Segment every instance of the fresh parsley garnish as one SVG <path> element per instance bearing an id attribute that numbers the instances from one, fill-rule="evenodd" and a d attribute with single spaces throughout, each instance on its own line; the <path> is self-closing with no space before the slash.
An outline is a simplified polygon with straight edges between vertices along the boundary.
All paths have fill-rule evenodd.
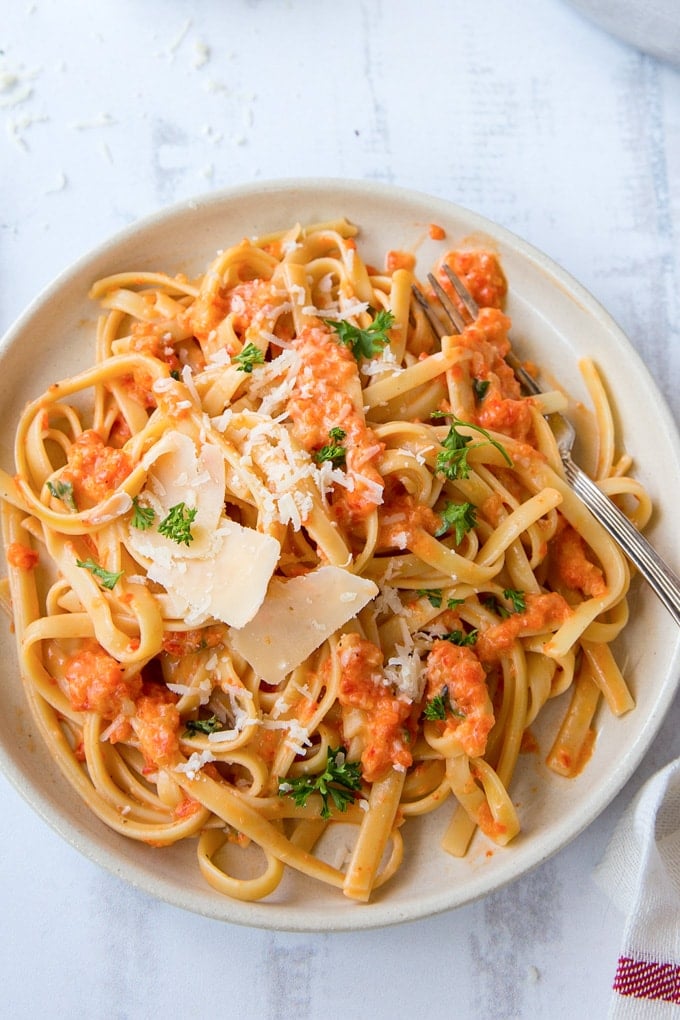
<path id="1" fill-rule="evenodd" d="M 131 521 L 131 525 L 137 529 L 144 531 L 151 527 L 156 515 L 152 507 L 140 505 L 137 497 L 133 497 L 133 515 Z"/>
<path id="2" fill-rule="evenodd" d="M 435 721 L 444 721 L 449 713 L 457 718 L 465 718 L 465 714 L 458 709 L 454 708 L 450 699 L 448 686 L 444 686 L 438 695 L 429 700 L 426 704 L 423 711 L 423 715 L 426 720 Z"/>
<path id="3" fill-rule="evenodd" d="M 443 596 L 441 589 L 416 589 L 416 596 L 427 598 L 432 606 L 435 608 L 441 608 Z"/>
<path id="4" fill-rule="evenodd" d="M 361 775 L 360 762 L 347 762 L 345 748 L 339 747 L 334 749 L 328 748 L 326 766 L 324 771 L 316 776 L 304 775 L 297 777 L 291 777 L 279 780 L 279 796 L 289 794 L 297 806 L 304 807 L 310 795 L 319 792 L 322 802 L 321 817 L 325 819 L 330 818 L 329 796 L 338 811 L 344 812 L 349 804 L 354 802 L 357 792 L 361 787 Z"/>
<path id="5" fill-rule="evenodd" d="M 510 614 L 509 610 L 505 607 L 495 595 L 491 593 L 480 595 L 480 600 L 485 607 L 486 608 L 495 613 L 502 619 L 506 619 Z"/>
<path id="6" fill-rule="evenodd" d="M 476 378 L 473 378 L 472 385 L 476 400 L 479 402 L 485 397 L 490 385 L 490 381 Z"/>
<path id="7" fill-rule="evenodd" d="M 238 370 L 249 374 L 252 373 L 254 365 L 264 363 L 264 353 L 253 343 L 249 341 L 239 353 L 232 358 L 232 362 L 237 365 Z"/>
<path id="8" fill-rule="evenodd" d="M 489 444 L 498 449 L 510 467 L 513 463 L 503 445 L 492 438 L 488 431 L 474 424 L 460 420 L 454 416 L 447 435 L 442 442 L 442 450 L 437 454 L 436 463 L 436 470 L 450 480 L 469 478 L 470 468 L 468 461 L 468 456 L 472 449 Z M 471 437 L 458 431 L 459 426 L 470 428 L 484 436 L 484 441 L 473 442 Z M 435 412 L 434 417 L 446 417 L 439 412 Z"/>
<path id="9" fill-rule="evenodd" d="M 449 633 L 444 635 L 442 639 L 447 640 L 456 645 L 461 646 L 471 646 L 475 644 L 477 640 L 478 632 L 476 628 L 467 633 L 458 629 L 456 629 Z"/>
<path id="10" fill-rule="evenodd" d="M 447 701 L 450 705 L 450 700 L 448 696 L 448 687 L 444 686 L 438 695 L 429 700 L 424 707 L 423 714 L 424 718 L 428 720 L 445 720 L 447 713 Z"/>
<path id="11" fill-rule="evenodd" d="M 364 358 L 369 359 L 382 351 L 389 341 L 387 333 L 394 323 L 394 317 L 392 313 L 383 309 L 377 313 L 372 323 L 365 329 L 355 326 L 345 320 L 324 320 L 325 324 L 331 328 L 337 335 L 340 342 L 350 347 L 356 359 Z"/>
<path id="12" fill-rule="evenodd" d="M 183 501 L 170 508 L 168 515 L 162 520 L 158 527 L 159 533 L 179 544 L 189 545 L 194 537 L 191 532 L 191 526 L 197 514 L 197 508 L 188 508 Z"/>
<path id="13" fill-rule="evenodd" d="M 442 589 L 417 589 L 415 593 L 417 596 L 427 598 L 434 608 L 441 608 L 443 600 L 443 596 Z M 450 610 L 464 603 L 465 599 L 455 598 L 450 598 L 446 600 L 446 608 Z"/>
<path id="14" fill-rule="evenodd" d="M 476 507 L 468 502 L 458 503 L 448 502 L 441 513 L 441 523 L 434 536 L 439 537 L 447 533 L 451 528 L 455 528 L 456 544 L 460 544 L 465 536 L 476 524 Z"/>
<path id="15" fill-rule="evenodd" d="M 526 611 L 526 598 L 525 593 L 519 590 L 511 589 L 504 589 L 503 596 L 512 603 L 514 613 L 520 613 Z"/>
<path id="16" fill-rule="evenodd" d="M 313 457 L 319 463 L 325 461 L 329 461 L 335 466 L 344 466 L 346 457 L 346 449 L 341 443 L 346 437 L 346 431 L 339 427 L 334 427 L 329 430 L 328 436 L 331 442 L 324 446 L 314 453 Z"/>
<path id="17" fill-rule="evenodd" d="M 52 496 L 61 501 L 72 510 L 77 511 L 77 507 L 75 502 L 72 483 L 58 480 L 56 482 L 48 481 L 47 486 Z"/>
<path id="18" fill-rule="evenodd" d="M 180 381 L 180 374 L 179 370 L 173 368 L 170 372 L 170 377 L 176 381 Z"/>
<path id="19" fill-rule="evenodd" d="M 86 569 L 101 581 L 102 586 L 108 590 L 112 590 L 124 572 L 123 571 L 115 572 L 111 572 L 106 570 L 90 558 L 84 561 L 77 559 L 76 564 L 78 567 Z"/>
<path id="20" fill-rule="evenodd" d="M 186 721 L 186 729 L 189 734 L 209 734 L 217 731 L 223 728 L 223 724 L 214 713 L 211 717 L 204 719 L 190 719 Z"/>

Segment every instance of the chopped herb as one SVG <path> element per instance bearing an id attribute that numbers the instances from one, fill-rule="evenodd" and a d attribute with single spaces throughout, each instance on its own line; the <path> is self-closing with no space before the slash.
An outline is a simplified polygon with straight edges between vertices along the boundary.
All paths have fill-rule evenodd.
<path id="1" fill-rule="evenodd" d="M 389 341 L 387 333 L 394 323 L 394 317 L 392 313 L 385 310 L 380 310 L 371 324 L 365 329 L 355 326 L 345 320 L 324 320 L 325 324 L 331 328 L 337 335 L 340 342 L 351 348 L 356 359 L 365 358 L 369 359 L 382 351 Z"/>
<path id="2" fill-rule="evenodd" d="M 442 449 L 438 454 L 436 460 L 436 470 L 450 480 L 469 478 L 470 468 L 468 461 L 468 455 L 472 449 L 489 444 L 497 448 L 508 464 L 512 467 L 512 462 L 505 448 L 484 429 L 474 424 L 460 420 L 454 416 L 448 434 L 441 443 Z M 484 436 L 486 442 L 478 441 L 469 446 L 473 438 L 458 432 L 458 426 L 463 426 L 470 428 Z M 445 417 L 441 412 L 435 412 L 432 417 Z"/>
<path id="3" fill-rule="evenodd" d="M 494 594 L 490 593 L 480 596 L 480 600 L 485 607 L 496 614 L 503 619 L 506 619 L 510 614 L 509 610 L 506 608 Z"/>
<path id="4" fill-rule="evenodd" d="M 417 589 L 415 593 L 418 597 L 423 597 L 428 599 L 434 608 L 441 608 L 443 600 L 443 596 L 442 589 Z M 460 598 L 449 598 L 446 602 L 446 608 L 450 610 L 458 606 L 463 604 L 465 600 Z"/>
<path id="5" fill-rule="evenodd" d="M 55 482 L 48 481 L 47 486 L 52 496 L 61 501 L 72 510 L 77 511 L 77 507 L 75 502 L 72 483 L 59 480 Z"/>
<path id="6" fill-rule="evenodd" d="M 476 524 L 476 509 L 474 505 L 468 502 L 458 503 L 448 502 L 441 513 L 441 524 L 435 533 L 436 538 L 446 534 L 451 528 L 455 528 L 456 544 L 460 544 L 465 536 Z"/>
<path id="7" fill-rule="evenodd" d="M 156 515 L 152 507 L 146 506 L 142 506 L 139 502 L 137 497 L 133 497 L 133 513 L 131 525 L 137 529 L 144 531 L 151 527 Z"/>
<path id="8" fill-rule="evenodd" d="M 443 639 L 447 640 L 456 645 L 461 646 L 471 646 L 475 644 L 477 640 L 478 633 L 477 628 L 467 633 L 457 629 L 447 634 L 443 635 Z"/>
<path id="9" fill-rule="evenodd" d="M 425 706 L 423 713 L 426 720 L 445 720 L 447 713 L 447 707 L 450 706 L 450 700 L 448 694 L 448 686 L 444 686 L 438 695 L 429 700 Z"/>
<path id="10" fill-rule="evenodd" d="M 474 393 L 477 401 L 482 401 L 488 390 L 490 385 L 490 381 L 476 378 L 473 378 L 472 383 Z"/>
<path id="11" fill-rule="evenodd" d="M 180 381 L 180 375 L 179 370 L 175 369 L 174 369 L 170 371 L 170 377 L 177 381 Z"/>
<path id="12" fill-rule="evenodd" d="M 328 434 L 329 438 L 332 442 L 322 447 L 312 455 L 318 463 L 325 461 L 329 461 L 335 466 L 343 466 L 346 458 L 346 451 L 345 447 L 341 445 L 341 441 L 346 437 L 346 432 L 341 428 L 335 427 L 330 429 Z"/>
<path id="13" fill-rule="evenodd" d="M 509 589 L 504 589 L 503 596 L 512 603 L 514 612 L 519 613 L 526 611 L 526 598 L 525 593 L 519 590 Z"/>
<path id="14" fill-rule="evenodd" d="M 215 714 L 206 719 L 186 720 L 186 730 L 191 734 L 209 734 L 222 729 L 223 725 Z"/>
<path id="15" fill-rule="evenodd" d="M 76 559 L 76 566 L 86 569 L 101 581 L 102 586 L 109 590 L 112 590 L 124 572 L 123 571 L 115 572 L 109 572 L 103 568 L 90 558 L 84 561 Z"/>
<path id="16" fill-rule="evenodd" d="M 182 502 L 170 508 L 168 515 L 162 520 L 158 527 L 159 533 L 179 544 L 189 545 L 194 537 L 191 532 L 191 526 L 197 514 L 197 508 L 189 508 Z"/>
<path id="17" fill-rule="evenodd" d="M 291 777 L 279 780 L 279 796 L 289 794 L 297 806 L 304 807 L 310 795 L 318 792 L 322 798 L 321 818 L 330 818 L 329 796 L 338 811 L 344 812 L 349 804 L 354 802 L 357 792 L 361 787 L 361 777 L 360 762 L 347 762 L 345 748 L 339 747 L 334 749 L 328 748 L 326 769 L 316 776 L 304 775 L 297 777 Z"/>
<path id="18" fill-rule="evenodd" d="M 425 706 L 423 713 L 424 718 L 431 721 L 444 721 L 449 713 L 459 719 L 465 718 L 465 714 L 451 704 L 448 686 L 444 686 L 438 695 L 429 700 Z"/>
<path id="19" fill-rule="evenodd" d="M 236 363 L 238 370 L 249 374 L 252 373 L 254 365 L 264 363 L 264 352 L 250 341 L 239 353 L 232 358 L 232 363 Z"/>

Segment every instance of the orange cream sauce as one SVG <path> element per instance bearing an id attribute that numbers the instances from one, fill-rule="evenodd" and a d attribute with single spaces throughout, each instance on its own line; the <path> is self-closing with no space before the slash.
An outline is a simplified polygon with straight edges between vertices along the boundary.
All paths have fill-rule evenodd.
<path id="1" fill-rule="evenodd" d="M 489 663 L 496 661 L 511 649 L 513 642 L 522 636 L 551 630 L 563 623 L 572 612 L 565 599 L 560 594 L 552 593 L 526 594 L 526 611 L 511 614 L 508 618 L 490 627 L 479 634 L 475 647 L 477 655 L 482 662 Z"/>
<path id="2" fill-rule="evenodd" d="M 447 640 L 436 640 L 428 657 L 425 671 L 427 680 L 426 693 L 427 701 L 438 696 L 446 686 L 452 703 L 461 716 L 449 715 L 439 724 L 447 731 L 453 731 L 464 752 L 471 757 L 481 757 L 485 752 L 488 735 L 494 724 L 494 715 L 486 684 L 486 672 L 474 651 L 469 646 L 458 646 Z"/>
<path id="3" fill-rule="evenodd" d="M 344 634 L 339 643 L 338 650 L 342 671 L 338 696 L 338 700 L 343 709 L 359 709 L 362 715 L 362 745 L 361 761 L 363 777 L 369 783 L 382 778 L 393 766 L 405 771 L 412 763 L 412 755 L 409 747 L 412 737 L 407 724 L 413 708 L 409 702 L 396 698 L 382 681 L 383 654 L 377 646 L 355 634 Z"/>
<path id="4" fill-rule="evenodd" d="M 72 483 L 75 502 L 79 508 L 96 504 L 108 497 L 127 477 L 132 470 L 132 463 L 129 457 L 124 451 L 106 445 L 95 430 L 86 430 L 78 436 L 69 450 L 67 464 L 61 475 L 61 481 Z"/>
<path id="5" fill-rule="evenodd" d="M 463 282 L 480 308 L 501 308 L 507 291 L 507 282 L 496 256 L 491 252 L 480 250 L 452 251 L 443 256 L 441 262 L 447 264 Z M 447 291 L 451 292 L 451 284 L 439 265 L 436 274 Z"/>
<path id="6" fill-rule="evenodd" d="M 392 549 L 405 549 L 409 544 L 410 537 L 415 530 L 422 529 L 433 535 L 440 525 L 440 517 L 426 505 L 417 502 L 413 496 L 393 485 L 386 487 L 384 502 L 379 511 L 379 527 L 376 551 L 383 552 Z"/>
<path id="7" fill-rule="evenodd" d="M 30 571 L 35 567 L 38 561 L 38 553 L 34 550 L 20 542 L 13 542 L 7 547 L 6 554 L 8 563 L 18 569 L 24 571 Z"/>
<path id="8" fill-rule="evenodd" d="M 91 640 L 85 643 L 83 647 L 66 661 L 65 674 L 69 699 L 73 708 L 77 711 L 91 711 L 99 713 L 107 720 L 113 720 L 125 710 L 129 714 L 133 702 L 142 691 L 142 682 L 139 676 L 125 677 L 120 664 L 95 641 Z"/>
<path id="9" fill-rule="evenodd" d="M 581 591 L 585 596 L 600 597 L 606 593 L 607 589 L 602 570 L 588 559 L 584 540 L 571 525 L 565 524 L 558 532 L 551 544 L 551 555 L 559 580 L 569 589 Z"/>
<path id="10" fill-rule="evenodd" d="M 374 464 L 385 447 L 366 424 L 363 415 L 355 406 L 351 394 L 360 387 L 356 360 L 350 350 L 323 328 L 314 326 L 304 329 L 292 343 L 301 356 L 302 364 L 288 407 L 295 437 L 308 452 L 318 450 L 329 442 L 329 430 L 338 426 L 345 431 L 346 469 L 354 484 L 354 489 L 337 488 L 332 508 L 340 521 L 351 524 L 363 519 L 375 509 L 381 499 L 376 486 L 382 490 L 383 479 Z"/>
<path id="11" fill-rule="evenodd" d="M 194 630 L 180 631 L 167 631 L 164 635 L 162 643 L 162 650 L 174 657 L 180 657 L 203 650 L 216 647 L 222 643 L 226 634 L 226 628 L 222 625 L 215 625 Z"/>
<path id="12" fill-rule="evenodd" d="M 179 736 L 180 716 L 176 706 L 176 696 L 160 684 L 144 684 L 144 692 L 136 703 L 134 727 L 142 753 L 148 766 L 153 767 L 172 766 L 176 760 L 179 750 Z"/>

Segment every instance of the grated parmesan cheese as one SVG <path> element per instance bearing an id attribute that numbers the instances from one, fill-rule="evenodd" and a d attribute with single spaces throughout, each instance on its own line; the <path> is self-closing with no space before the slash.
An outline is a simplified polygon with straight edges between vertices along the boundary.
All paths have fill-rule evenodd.
<path id="1" fill-rule="evenodd" d="M 204 765 L 217 760 L 210 750 L 206 750 L 193 752 L 190 757 L 186 762 L 177 764 L 174 768 L 175 772 L 186 774 L 189 779 L 195 779 L 198 773 Z"/>

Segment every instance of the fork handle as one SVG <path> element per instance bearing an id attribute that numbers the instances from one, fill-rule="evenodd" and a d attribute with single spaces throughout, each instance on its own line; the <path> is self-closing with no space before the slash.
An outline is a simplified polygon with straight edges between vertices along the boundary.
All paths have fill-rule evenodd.
<path id="1" fill-rule="evenodd" d="M 613 502 L 606 496 L 592 479 L 566 454 L 562 458 L 567 478 L 572 488 L 595 517 L 615 540 L 648 583 L 677 623 L 680 626 L 680 579 L 662 559 L 650 544 Z"/>

